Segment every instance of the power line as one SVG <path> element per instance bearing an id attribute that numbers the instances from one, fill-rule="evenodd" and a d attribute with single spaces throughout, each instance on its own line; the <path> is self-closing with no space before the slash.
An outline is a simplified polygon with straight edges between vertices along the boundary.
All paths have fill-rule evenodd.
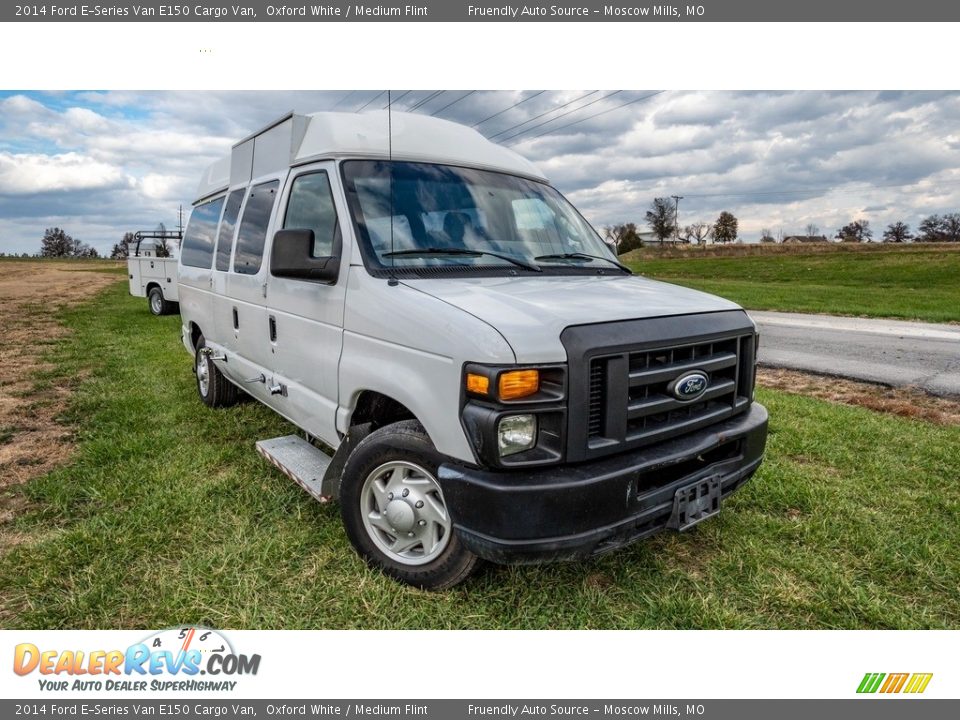
<path id="1" fill-rule="evenodd" d="M 568 115 L 582 110 L 592 105 L 605 100 L 623 91 L 617 90 L 599 98 L 591 101 L 582 106 L 575 108 L 543 122 L 504 138 L 502 142 L 505 142 L 548 124 Z"/>
<path id="2" fill-rule="evenodd" d="M 509 111 L 510 110 L 515 108 L 541 95 L 546 91 L 541 90 L 530 96 L 496 113 L 487 117 L 472 125 L 471 127 L 475 128 L 484 123 Z"/>
<path id="3" fill-rule="evenodd" d="M 429 94 L 424 98 L 418 102 L 407 109 L 407 112 L 412 112 L 422 106 L 429 102 L 435 98 L 445 93 L 447 91 L 440 90 Z"/>
<path id="4" fill-rule="evenodd" d="M 539 114 L 527 120 L 509 127 L 495 134 L 487 137 L 492 140 L 517 128 L 530 123 L 540 118 L 564 108 L 576 102 L 599 92 L 595 90 L 587 93 L 563 104 Z"/>
<path id="5" fill-rule="evenodd" d="M 364 104 L 355 110 L 356 113 L 361 111 L 388 92 L 385 90 L 380 92 L 373 97 Z"/>
<path id="6" fill-rule="evenodd" d="M 387 105 L 385 105 L 380 109 L 386 109 L 394 104 L 404 97 L 412 92 L 408 90 L 404 92 L 396 98 L 391 100 L 390 98 L 390 94 L 388 91 L 388 101 Z"/>
<path id="7" fill-rule="evenodd" d="M 536 139 L 559 131 L 565 129 L 594 118 L 620 109 L 627 106 L 650 98 L 663 93 L 664 91 L 657 91 L 629 101 L 609 109 L 598 112 L 572 122 L 563 125 L 559 127 L 552 128 L 531 138 L 525 138 L 528 140 Z"/>
<path id="8" fill-rule="evenodd" d="M 462 96 L 449 103 L 438 110 L 432 113 L 431 112 L 431 116 L 436 116 L 450 107 L 458 103 L 478 91 L 472 90 L 466 93 Z"/>
<path id="9" fill-rule="evenodd" d="M 352 90 L 354 91 L 350 91 L 334 104 L 331 108 L 331 111 L 335 109 L 352 96 L 358 91 Z"/>

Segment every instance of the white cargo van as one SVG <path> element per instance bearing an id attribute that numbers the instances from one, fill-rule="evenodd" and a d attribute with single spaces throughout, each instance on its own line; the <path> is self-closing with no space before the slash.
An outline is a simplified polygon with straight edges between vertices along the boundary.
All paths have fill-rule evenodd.
<path id="1" fill-rule="evenodd" d="M 129 244 L 127 261 L 129 285 L 129 292 L 133 297 L 147 297 L 150 312 L 155 315 L 167 315 L 177 311 L 179 298 L 177 281 L 178 261 L 175 251 L 171 256 L 167 247 L 171 241 L 179 242 L 182 233 L 171 231 L 159 230 L 157 231 L 140 231 L 135 234 L 133 242 Z"/>
<path id="2" fill-rule="evenodd" d="M 498 563 L 590 558 L 667 528 L 683 531 L 718 512 L 723 500 L 747 480 L 762 462 L 768 413 L 753 400 L 757 335 L 753 322 L 736 304 L 699 292 L 638 277 L 620 264 L 593 229 L 530 162 L 465 127 L 425 116 L 381 113 L 289 115 L 235 144 L 231 154 L 205 171 L 185 235 L 178 268 L 183 342 L 193 357 L 199 396 L 209 407 L 229 406 L 241 390 L 274 409 L 305 433 L 258 442 L 258 450 L 320 500 L 338 499 L 349 540 L 367 561 L 396 579 L 437 590 L 465 580 L 481 557 Z"/>

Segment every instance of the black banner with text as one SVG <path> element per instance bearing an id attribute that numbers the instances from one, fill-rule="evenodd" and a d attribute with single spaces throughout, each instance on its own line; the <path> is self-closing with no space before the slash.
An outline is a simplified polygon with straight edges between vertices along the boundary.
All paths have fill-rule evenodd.
<path id="1" fill-rule="evenodd" d="M 422 0 L 416 3 L 362 3 L 327 0 L 316 2 L 271 3 L 260 0 L 242 0 L 238 4 L 209 2 L 183 4 L 151 2 L 68 2 L 3 5 L 0 9 L 0 21 L 41 22 L 137 22 L 291 22 L 324 21 L 497 22 L 811 22 L 942 22 L 960 20 L 960 4 L 931 0 L 914 0 L 910 3 L 893 0 L 808 0 L 804 2 L 782 3 L 765 0 L 695 0 L 690 4 L 661 4 L 592 0 L 578 0 L 545 4 L 532 4 L 454 0 Z"/>

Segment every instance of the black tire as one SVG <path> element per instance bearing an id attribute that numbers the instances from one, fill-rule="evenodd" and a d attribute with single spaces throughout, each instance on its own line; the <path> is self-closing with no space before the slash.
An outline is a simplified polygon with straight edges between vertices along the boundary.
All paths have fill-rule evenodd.
<path id="1" fill-rule="evenodd" d="M 148 307 L 153 315 L 160 316 L 172 314 L 177 304 L 166 300 L 163 295 L 162 290 L 158 287 L 153 287 L 148 294 Z"/>
<path id="2" fill-rule="evenodd" d="M 209 354 L 202 352 L 206 346 L 204 336 L 200 335 L 196 344 L 194 369 L 198 394 L 202 402 L 212 408 L 222 408 L 232 406 L 238 402 L 240 390 L 226 379 L 210 358 Z M 206 389 L 204 393 L 204 379 Z"/>
<path id="3" fill-rule="evenodd" d="M 442 459 L 422 426 L 413 419 L 388 425 L 373 432 L 359 443 L 345 463 L 340 488 L 340 500 L 341 514 L 347 535 L 355 549 L 369 565 L 402 582 L 426 590 L 444 590 L 465 581 L 477 567 L 479 558 L 464 547 L 450 525 L 444 536 L 446 544 L 433 560 L 416 564 L 401 561 L 384 551 L 373 536 L 364 521 L 364 485 L 377 470 L 393 462 L 409 463 L 430 473 L 434 479 Z M 424 554 L 427 549 L 425 544 L 419 547 Z M 433 497 L 442 501 L 442 494 Z M 381 537 L 389 537 L 389 533 L 383 533 Z"/>

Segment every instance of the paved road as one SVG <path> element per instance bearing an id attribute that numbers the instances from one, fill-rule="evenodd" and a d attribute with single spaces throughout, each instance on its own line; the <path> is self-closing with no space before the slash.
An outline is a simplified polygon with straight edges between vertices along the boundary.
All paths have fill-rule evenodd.
<path id="1" fill-rule="evenodd" d="M 751 311 L 750 315 L 758 323 L 761 335 L 759 361 L 763 365 L 811 371 L 898 386 L 915 385 L 937 395 L 960 395 L 960 326 L 900 321 L 838 317 L 789 313 Z"/>

